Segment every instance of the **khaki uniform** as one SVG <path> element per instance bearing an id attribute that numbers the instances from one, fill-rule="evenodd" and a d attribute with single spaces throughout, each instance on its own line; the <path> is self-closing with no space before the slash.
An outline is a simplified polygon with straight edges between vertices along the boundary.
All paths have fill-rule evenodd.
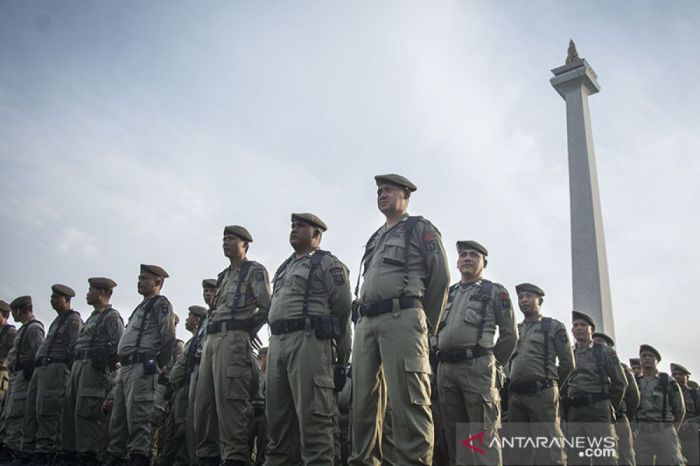
<path id="1" fill-rule="evenodd" d="M 299 258 L 293 255 L 279 268 L 273 280 L 274 288 L 269 318 L 272 333 L 268 350 L 266 410 L 270 442 L 265 461 L 266 466 L 285 466 L 302 462 L 306 465 L 332 465 L 334 460 L 334 440 L 333 436 L 335 407 L 333 371 L 334 358 L 333 343 L 337 344 L 337 364 L 346 365 L 349 359 L 351 295 L 347 267 L 332 254 L 317 250 Z M 334 316 L 344 332 L 338 340 L 316 338 L 317 317 Z M 303 321 L 304 296 L 308 288 L 308 330 Z M 316 254 L 323 254 L 311 275 L 312 259 Z M 300 328 L 293 326 L 295 322 L 303 322 Z"/>
<path id="2" fill-rule="evenodd" d="M 681 441 L 682 449 L 683 453 L 687 460 L 688 465 L 696 465 L 700 463 L 698 445 L 700 442 L 699 438 L 700 422 L 700 389 L 687 386 L 682 389 L 686 411 L 686 413 L 678 433 Z"/>
<path id="3" fill-rule="evenodd" d="M 615 427 L 618 438 L 618 445 L 619 459 L 618 463 L 622 466 L 636 466 L 636 461 L 630 420 L 634 418 L 639 405 L 640 392 L 633 374 L 630 367 L 623 363 L 621 363 L 627 381 L 627 385 L 624 398 L 616 415 Z"/>
<path id="4" fill-rule="evenodd" d="M 18 331 L 13 342 L 13 346 L 8 355 L 10 374 L 10 386 L 7 397 L 7 403 L 5 409 L 5 445 L 16 452 L 21 451 L 22 441 L 22 436 L 25 414 L 27 410 L 27 400 L 30 382 L 33 371 L 36 352 L 44 339 L 44 328 L 42 323 L 36 320 L 32 320 L 22 325 Z"/>
<path id="5" fill-rule="evenodd" d="M 541 316 L 537 321 L 524 320 L 518 325 L 519 339 L 515 353 L 510 362 L 508 369 L 509 388 L 508 423 L 531 423 L 544 431 L 531 432 L 533 436 L 544 435 L 550 438 L 563 438 L 560 420 L 560 404 L 558 383 L 567 379 L 575 367 L 574 356 L 567 329 L 559 320 Z M 550 449 L 536 449 L 534 454 L 524 451 L 514 457 L 512 464 L 566 464 L 566 456 L 562 445 L 553 444 Z"/>
<path id="6" fill-rule="evenodd" d="M 149 459 L 155 429 L 162 420 L 165 410 L 164 401 L 165 385 L 159 382 L 161 370 L 170 362 L 175 335 L 174 318 L 171 304 L 165 296 L 158 295 L 144 301 L 136 307 L 127 324 L 118 346 L 118 354 L 122 366 L 114 390 L 114 403 L 109 427 L 110 437 L 109 452 L 118 457 L 129 455 L 140 455 Z"/>
<path id="7" fill-rule="evenodd" d="M 117 347 L 124 330 L 124 324 L 119 312 L 111 307 L 101 310 L 94 310 L 85 322 L 75 343 L 74 362 L 71 369 L 65 397 L 62 428 L 62 439 L 63 449 L 68 452 L 74 452 L 87 457 L 94 457 L 103 453 L 107 438 L 108 423 L 103 414 L 102 405 L 112 388 L 114 375 L 113 370 L 117 357 Z"/>
<path id="8" fill-rule="evenodd" d="M 680 443 L 675 424 L 680 426 L 686 411 L 682 393 L 676 381 L 667 374 L 659 373 L 653 377 L 642 376 L 637 378 L 640 391 L 640 403 L 633 427 L 635 439 L 635 448 L 637 455 L 637 465 L 679 465 L 685 463 L 681 450 Z M 662 378 L 667 380 L 665 389 Z"/>
<path id="9" fill-rule="evenodd" d="M 252 402 L 254 414 L 249 431 L 249 449 L 251 453 L 251 464 L 258 466 L 262 466 L 264 463 L 267 445 L 267 422 L 265 413 L 266 385 L 266 372 L 260 372 L 259 377 L 259 384 L 258 391 Z"/>
<path id="10" fill-rule="evenodd" d="M 9 381 L 10 373 L 8 365 L 8 354 L 12 347 L 14 339 L 17 333 L 16 328 L 10 324 L 4 324 L 0 330 L 0 400 L 4 401 L 4 396 L 9 386 Z"/>
<path id="11" fill-rule="evenodd" d="M 201 320 L 200 324 L 189 348 L 184 352 L 187 359 L 186 370 L 188 374 L 187 382 L 188 384 L 188 396 L 185 429 L 187 453 L 190 465 L 198 465 L 196 449 L 198 441 L 195 430 L 195 403 L 198 380 L 204 341 L 206 336 L 206 328 L 209 321 L 207 316 Z"/>
<path id="12" fill-rule="evenodd" d="M 585 347 L 576 346 L 574 350 L 575 360 L 575 369 L 567 384 L 567 436 L 610 437 L 615 438 L 614 426 L 615 414 L 618 410 L 624 395 L 627 383 L 622 367 L 614 349 L 597 343 L 592 343 Z M 569 464 L 589 464 L 590 461 L 610 464 L 611 457 L 592 458 L 583 458 L 573 452 L 569 456 Z"/>
<path id="13" fill-rule="evenodd" d="M 422 218 L 414 227 L 406 250 L 407 215 L 392 227 L 382 226 L 369 241 L 364 258 L 364 281 L 360 297 L 361 307 L 355 333 L 352 356 L 353 378 L 353 450 L 349 463 L 353 465 L 378 465 L 381 457 L 381 417 L 387 400 L 380 387 L 385 384 L 392 407 L 395 442 L 399 464 L 432 464 L 434 429 L 430 405 L 429 329 L 436 330 L 447 295 L 449 276 L 445 253 L 440 234 L 430 222 Z M 388 305 L 391 312 L 376 313 Z"/>
<path id="14" fill-rule="evenodd" d="M 180 445 L 175 441 L 175 437 L 177 428 L 173 412 L 173 405 L 175 401 L 175 393 L 172 393 L 170 400 L 166 400 L 166 410 L 162 424 L 158 427 L 156 435 L 156 444 L 154 450 L 154 462 L 161 464 L 171 464 Z M 184 342 L 177 338 L 173 344 L 170 363 L 163 369 L 163 375 L 167 376 L 169 384 L 172 384 L 171 377 L 173 368 L 184 352 Z"/>
<path id="15" fill-rule="evenodd" d="M 267 271 L 261 264 L 246 259 L 236 268 L 229 267 L 219 274 L 217 290 L 212 306 L 199 369 L 194 412 L 197 441 L 196 454 L 198 458 L 219 458 L 220 454 L 224 460 L 248 461 L 249 457 L 248 446 L 248 428 L 252 413 L 251 398 L 257 388 L 257 373 L 254 369 L 252 349 L 250 340 L 258 331 L 265 321 L 270 303 L 270 289 Z M 242 281 L 240 272 L 242 267 L 249 268 Z"/>
<path id="16" fill-rule="evenodd" d="M 43 454 L 57 454 L 61 449 L 61 425 L 65 390 L 69 378 L 75 343 L 83 323 L 78 312 L 69 310 L 55 318 L 49 328 L 48 333 L 36 353 L 34 372 L 28 388 L 27 405 L 25 416 L 22 451 Z"/>
<path id="17" fill-rule="evenodd" d="M 178 357 L 169 373 L 169 380 L 173 390 L 173 394 L 170 403 L 170 410 L 164 428 L 168 426 L 167 440 L 158 456 L 157 463 L 165 465 L 180 464 L 186 465 L 191 464 L 187 449 L 186 432 L 186 420 L 187 416 L 190 373 L 188 369 L 188 357 L 194 349 L 192 344 L 196 344 L 196 338 L 192 337 L 178 353 Z M 162 429 L 159 434 L 163 434 L 163 441 L 165 436 Z"/>
<path id="18" fill-rule="evenodd" d="M 481 431 L 485 432 L 484 443 L 490 444 L 497 437 L 500 426 L 500 399 L 496 365 L 505 365 L 511 357 L 518 339 L 518 335 L 512 305 L 508 292 L 502 285 L 481 280 L 472 283 L 458 284 L 451 287 L 447 304 L 438 327 L 437 342 L 439 364 L 438 371 L 438 384 L 440 408 L 451 464 L 502 464 L 501 448 L 488 448 L 486 455 L 464 454 L 470 458 L 458 458 L 456 449 L 457 423 L 470 423 L 475 430 L 471 436 Z M 497 329 L 500 337 L 496 340 L 495 334 Z"/>

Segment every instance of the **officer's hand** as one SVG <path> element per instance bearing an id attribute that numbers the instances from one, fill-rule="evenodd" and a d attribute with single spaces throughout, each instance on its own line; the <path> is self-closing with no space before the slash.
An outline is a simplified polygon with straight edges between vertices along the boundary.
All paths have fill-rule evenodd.
<path id="1" fill-rule="evenodd" d="M 113 406 L 113 400 L 109 399 L 104 401 L 102 407 L 102 411 L 105 416 L 107 416 L 111 413 Z"/>

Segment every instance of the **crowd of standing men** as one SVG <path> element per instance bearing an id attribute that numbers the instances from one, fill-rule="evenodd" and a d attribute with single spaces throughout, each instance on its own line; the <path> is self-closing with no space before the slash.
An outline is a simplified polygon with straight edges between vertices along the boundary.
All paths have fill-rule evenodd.
<path id="1" fill-rule="evenodd" d="M 215 278 L 202 281 L 205 306 L 191 306 L 184 326 L 193 336 L 185 345 L 175 337 L 176 315 L 161 290 L 169 274 L 157 265 L 141 265 L 137 290 L 144 297 L 124 325 L 121 314 L 109 304 L 116 282 L 103 276 L 88 279 L 87 303 L 95 308 L 86 321 L 70 306 L 76 292 L 62 284 L 52 286 L 51 305 L 58 315 L 47 330 L 34 316 L 31 296 L 21 296 L 8 304 L 0 301 L 0 344 L 2 405 L 0 461 L 5 464 L 252 465 L 325 465 L 568 464 L 681 464 L 696 461 L 700 419 L 699 390 L 688 381 L 689 370 L 672 363 L 672 377 L 658 370 L 659 351 L 644 344 L 632 369 L 619 361 L 611 337 L 595 331 L 595 322 L 583 312 L 572 312 L 573 346 L 566 325 L 541 313 L 545 292 L 539 286 L 525 282 L 515 287 L 523 320 L 518 324 L 507 288 L 483 277 L 489 251 L 475 240 L 457 242 L 459 282 L 451 286 L 441 234 L 426 218 L 407 215 L 408 200 L 417 187 L 402 175 L 376 175 L 378 207 L 387 220 L 367 241 L 353 300 L 348 268 L 334 255 L 319 248 L 327 226 L 318 216 L 308 213 L 292 214 L 290 240 L 293 251 L 270 278 L 264 266 L 246 257 L 254 237 L 242 226 L 226 226 L 223 233 L 223 252 L 231 264 Z M 571 435 L 615 438 L 614 456 L 601 459 L 582 458 L 563 442 L 543 448 L 507 449 L 500 442 L 509 425 L 531 425 L 530 435 L 558 439 Z M 266 322 L 271 332 L 268 348 L 259 348 L 257 333 Z M 478 432 L 479 446 L 467 448 L 463 437 Z M 20 327 L 18 331 L 7 322 L 10 312 Z"/>

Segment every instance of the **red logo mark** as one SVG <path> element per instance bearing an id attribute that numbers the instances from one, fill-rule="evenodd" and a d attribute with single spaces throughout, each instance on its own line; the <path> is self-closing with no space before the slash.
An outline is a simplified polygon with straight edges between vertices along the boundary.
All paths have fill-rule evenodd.
<path id="1" fill-rule="evenodd" d="M 477 440 L 479 441 L 479 445 L 483 445 L 484 441 L 484 432 L 480 432 L 480 433 L 470 437 L 460 442 L 465 446 L 480 454 L 486 454 L 485 450 L 476 446 L 472 444 L 472 441 Z"/>

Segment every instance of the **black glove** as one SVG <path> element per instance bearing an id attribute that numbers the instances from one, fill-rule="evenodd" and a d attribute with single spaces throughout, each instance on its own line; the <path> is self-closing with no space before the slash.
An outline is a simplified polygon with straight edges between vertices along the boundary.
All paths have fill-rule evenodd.
<path id="1" fill-rule="evenodd" d="M 335 389 L 336 392 L 340 392 L 344 388 L 347 379 L 346 370 L 345 366 L 341 364 L 335 364 L 334 367 L 334 374 L 333 374 Z"/>

